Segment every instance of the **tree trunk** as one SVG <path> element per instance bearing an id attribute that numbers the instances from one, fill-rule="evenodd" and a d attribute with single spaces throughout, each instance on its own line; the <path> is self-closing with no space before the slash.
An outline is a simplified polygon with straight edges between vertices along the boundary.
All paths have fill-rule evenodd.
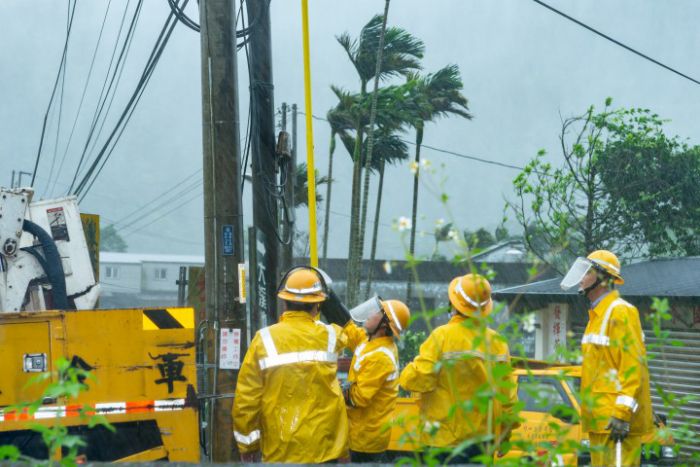
<path id="1" fill-rule="evenodd" d="M 361 161 L 363 133 L 361 125 L 359 121 L 357 127 L 358 128 L 353 153 L 353 168 L 352 189 L 351 212 L 349 247 L 347 267 L 347 277 L 346 300 L 348 306 L 354 306 L 356 302 L 357 289 L 356 285 L 359 274 L 357 270 L 357 237 L 359 229 L 361 182 L 361 178 L 362 166 Z"/>
<path id="2" fill-rule="evenodd" d="M 324 234 L 323 253 L 322 257 L 325 262 L 327 258 L 328 236 L 329 230 L 330 206 L 331 202 L 333 166 L 333 157 L 336 145 L 336 133 L 331 129 L 331 137 L 329 151 L 328 176 L 324 223 Z"/>
<path id="3" fill-rule="evenodd" d="M 410 240 L 409 249 L 409 253 L 412 261 L 415 253 L 415 241 L 417 217 L 418 193 L 418 189 L 420 169 L 420 152 L 423 136 L 423 125 L 421 122 L 416 129 L 416 149 L 415 154 L 416 172 L 414 176 L 413 197 Z M 407 284 L 407 292 L 406 299 L 409 307 L 412 296 L 412 279 L 410 275 Z"/>
<path id="4" fill-rule="evenodd" d="M 370 169 L 372 165 L 374 140 L 374 129 L 377 111 L 378 87 L 384 48 L 385 36 L 390 0 L 386 0 L 385 4 L 383 20 L 379 41 L 376 59 L 374 84 L 373 89 L 368 133 L 367 152 L 365 156 L 365 166 L 363 194 L 361 200 L 361 220 L 358 229 L 357 241 L 358 267 L 358 276 L 357 285 L 359 294 L 359 289 L 361 270 L 361 265 L 364 249 L 364 244 L 369 193 L 370 177 Z"/>
<path id="5" fill-rule="evenodd" d="M 365 298 L 368 300 L 371 290 L 373 266 L 376 256 L 376 252 L 380 214 L 381 203 L 382 199 L 385 163 L 383 158 L 380 163 L 379 176 L 379 182 L 377 192 L 377 198 L 374 221 L 372 243 L 370 257 L 370 262 L 368 274 Z"/>

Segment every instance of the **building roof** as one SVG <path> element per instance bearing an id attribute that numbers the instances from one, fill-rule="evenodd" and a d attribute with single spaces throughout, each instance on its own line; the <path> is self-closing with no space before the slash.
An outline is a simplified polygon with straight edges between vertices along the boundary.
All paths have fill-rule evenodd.
<path id="1" fill-rule="evenodd" d="M 194 255 L 151 254 L 139 253 L 100 252 L 100 263 L 130 264 L 157 263 L 187 264 L 204 265 L 204 256 Z"/>
<path id="2" fill-rule="evenodd" d="M 682 258 L 660 259 L 646 261 L 623 266 L 622 273 L 626 283 L 619 288 L 622 295 L 626 297 L 635 297 L 700 298 L 700 257 L 686 257 Z M 502 289 L 493 294 L 495 298 L 503 300 L 510 300 L 520 296 L 532 298 L 553 299 L 562 299 L 569 300 L 577 296 L 576 288 L 564 292 L 560 287 L 561 277 Z"/>
<path id="3" fill-rule="evenodd" d="M 364 282 L 370 267 L 372 268 L 372 277 L 374 282 L 405 282 L 413 278 L 413 273 L 407 261 L 392 260 L 388 261 L 380 260 L 373 261 L 363 260 L 361 277 Z M 523 262 L 518 263 L 510 262 L 494 262 L 472 261 L 477 271 L 483 274 L 485 270 L 492 270 L 495 274 L 492 283 L 500 286 L 516 284 L 525 282 L 529 276 L 529 270 L 532 264 Z M 425 283 L 431 283 L 440 282 L 447 283 L 455 277 L 470 272 L 470 266 L 465 263 L 459 264 L 447 261 L 424 261 L 416 265 L 416 270 L 419 281 Z M 336 282 L 345 281 L 347 276 L 347 259 L 330 258 L 326 260 L 320 260 L 319 264 Z M 296 258 L 295 263 L 300 265 L 309 263 L 307 259 Z M 551 277 L 550 273 L 543 277 Z"/>
<path id="4" fill-rule="evenodd" d="M 508 240 L 503 242 L 490 246 L 472 257 L 472 261 L 481 262 L 510 263 L 523 263 L 527 261 L 527 251 L 522 241 L 518 240 Z"/>

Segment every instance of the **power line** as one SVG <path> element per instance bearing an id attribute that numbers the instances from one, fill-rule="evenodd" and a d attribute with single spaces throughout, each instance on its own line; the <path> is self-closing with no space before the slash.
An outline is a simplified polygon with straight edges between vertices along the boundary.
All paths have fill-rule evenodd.
<path id="1" fill-rule="evenodd" d="M 576 19 L 547 4 L 540 0 L 531 0 L 536 3 L 565 18 L 588 30 L 601 37 L 655 64 L 696 84 L 700 84 L 700 81 L 697 80 L 651 57 L 611 37 Z"/>
<path id="2" fill-rule="evenodd" d="M 89 151 L 91 154 L 94 152 L 106 123 L 116 96 L 118 87 L 121 81 L 122 76 L 126 67 L 126 60 L 133 44 L 133 39 L 135 31 L 135 26 L 133 32 L 127 35 L 125 42 L 126 49 L 124 53 L 124 60 L 118 71 L 115 69 L 116 80 L 114 85 L 114 89 L 109 100 L 109 104 L 108 104 L 98 130 L 93 139 Z M 140 8 L 135 19 L 137 23 L 140 16 Z M 109 96 L 105 96 L 105 100 L 102 104 L 103 107 L 108 97 Z"/>
<path id="3" fill-rule="evenodd" d="M 55 178 L 50 192 L 53 193 L 66 159 L 67 155 L 79 118 L 92 74 L 95 62 L 105 26 L 112 0 L 109 0 L 105 13 L 91 61 L 79 104 L 69 137 Z"/>
<path id="4" fill-rule="evenodd" d="M 173 31 L 178 22 L 171 10 L 167 18 L 150 55 L 143 73 L 135 90 L 110 135 L 85 175 L 76 188 L 74 194 L 81 196 L 80 200 L 84 199 L 103 169 L 110 157 L 120 137 L 127 125 L 147 85 Z M 183 8 L 187 5 L 188 0 L 184 0 L 183 4 Z M 100 166 L 96 173 L 94 172 Z"/>
<path id="5" fill-rule="evenodd" d="M 433 150 L 434 151 L 474 161 L 483 163 L 521 171 L 524 170 L 524 167 L 500 162 L 480 157 L 468 155 L 445 149 L 439 148 L 425 144 L 421 144 L 421 147 Z M 320 117 L 312 114 L 312 118 L 320 121 L 329 122 L 326 118 Z M 400 138 L 400 140 L 407 144 L 416 145 L 416 143 L 410 140 Z M 301 111 L 297 112 L 301 114 L 305 114 Z"/>
<path id="6" fill-rule="evenodd" d="M 68 56 L 67 53 L 63 65 L 63 69 L 61 77 L 61 86 L 58 110 L 57 114 L 56 137 L 55 135 L 54 148 L 49 173 L 49 181 L 51 180 L 54 170 L 58 154 L 58 149 L 61 130 L 61 123 L 62 119 L 65 90 L 65 84 L 67 65 L 67 60 Z M 71 11 L 70 0 L 67 5 L 66 34 L 68 36 L 71 25 Z M 47 183 L 42 194 L 42 198 L 49 188 L 50 183 Z M 75 4 L 78 0 L 73 0 Z"/>
<path id="7" fill-rule="evenodd" d="M 160 203 L 131 221 L 119 228 L 119 230 L 126 230 L 164 207 L 174 203 L 181 203 L 181 197 L 202 186 L 203 182 L 202 180 L 195 180 L 193 184 L 192 183 L 183 187 L 178 187 L 176 193 L 174 188 L 170 190 L 172 195 L 172 197 Z"/>
<path id="8" fill-rule="evenodd" d="M 64 44 L 62 56 L 54 85 L 43 121 L 39 147 L 37 153 L 34 169 L 32 175 L 31 186 L 34 186 L 34 184 L 41 156 L 49 113 L 50 113 L 60 78 L 65 65 L 70 36 L 75 10 L 77 4 L 77 0 L 74 1 L 68 24 L 66 38 Z"/>
<path id="9" fill-rule="evenodd" d="M 119 44 L 119 39 L 121 35 L 128 11 L 131 0 L 127 0 L 125 8 L 120 23 L 107 71 L 98 99 L 98 103 L 95 109 L 91 123 L 89 133 L 80 157 L 76 170 L 69 188 L 68 193 L 72 191 L 74 186 L 81 171 L 82 165 L 84 160 L 100 115 L 102 111 L 105 102 L 109 93 L 109 89 L 105 92 L 114 60 Z M 139 5 L 136 6 L 129 31 L 131 30 L 139 10 Z M 115 75 L 120 62 L 117 62 L 114 73 Z M 129 36 L 128 31 L 125 37 L 125 44 Z M 110 82 L 110 88 L 114 79 L 114 74 Z"/>
<path id="10" fill-rule="evenodd" d="M 191 197 L 185 201 L 181 201 L 178 205 L 162 214 L 162 215 L 156 218 L 151 220 L 150 223 L 155 222 L 165 217 L 170 214 L 176 210 L 181 208 L 196 199 L 200 198 L 203 194 L 200 190 Z M 134 234 L 148 227 L 149 224 L 141 227 L 138 227 L 130 232 L 126 232 L 121 235 L 128 236 Z"/>
<path id="11" fill-rule="evenodd" d="M 183 179 L 179 181 L 151 200 L 113 223 L 116 225 L 122 223 L 131 217 L 140 212 L 162 198 L 169 194 L 171 194 L 174 188 L 182 185 L 202 171 L 202 169 L 199 169 L 194 172 L 188 175 Z"/>

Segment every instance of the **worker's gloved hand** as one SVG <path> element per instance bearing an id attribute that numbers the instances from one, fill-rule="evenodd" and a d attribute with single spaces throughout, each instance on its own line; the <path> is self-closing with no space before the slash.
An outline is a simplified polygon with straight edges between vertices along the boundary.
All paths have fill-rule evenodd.
<path id="1" fill-rule="evenodd" d="M 351 398 L 350 391 L 352 386 L 352 382 L 345 382 L 341 384 L 341 388 L 344 400 L 345 400 L 346 405 L 350 407 L 354 407 L 354 403 L 353 403 Z"/>
<path id="2" fill-rule="evenodd" d="M 240 459 L 242 463 L 260 463 L 261 461 L 261 452 L 259 451 L 254 451 L 252 452 L 244 453 L 240 453 Z"/>
<path id="3" fill-rule="evenodd" d="M 351 316 L 347 308 L 340 300 L 336 293 L 331 289 L 329 289 L 329 294 L 327 299 L 321 304 L 320 311 L 324 318 L 330 323 L 336 324 L 340 326 L 344 326 L 351 320 Z"/>
<path id="4" fill-rule="evenodd" d="M 620 419 L 612 416 L 606 428 L 610 430 L 610 439 L 615 443 L 623 441 L 628 435 L 630 430 L 630 423 Z"/>

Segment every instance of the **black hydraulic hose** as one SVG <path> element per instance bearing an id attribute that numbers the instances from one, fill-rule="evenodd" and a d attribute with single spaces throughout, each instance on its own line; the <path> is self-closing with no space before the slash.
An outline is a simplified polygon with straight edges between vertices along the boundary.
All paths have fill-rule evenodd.
<path id="1" fill-rule="evenodd" d="M 69 309 L 66 287 L 65 276 L 60 255 L 53 239 L 45 230 L 38 225 L 26 219 L 23 224 L 23 230 L 29 233 L 38 239 L 44 254 L 45 262 L 42 266 L 52 287 L 53 305 L 54 308 L 64 310 Z"/>

